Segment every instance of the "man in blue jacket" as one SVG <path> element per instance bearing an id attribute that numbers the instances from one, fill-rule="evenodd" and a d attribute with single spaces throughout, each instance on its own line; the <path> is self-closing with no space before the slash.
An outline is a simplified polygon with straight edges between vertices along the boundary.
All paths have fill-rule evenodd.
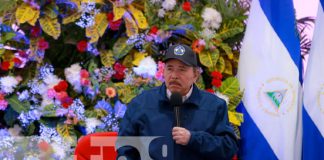
<path id="1" fill-rule="evenodd" d="M 120 126 L 119 136 L 121 140 L 125 136 L 138 136 L 142 137 L 151 136 L 157 136 L 147 147 L 150 159 L 199 160 L 212 160 L 231 159 L 237 150 L 237 140 L 232 128 L 228 120 L 227 109 L 225 101 L 212 94 L 199 89 L 194 83 L 198 78 L 200 73 L 198 68 L 196 55 L 189 46 L 181 44 L 170 46 L 166 53 L 164 75 L 165 82 L 160 86 L 144 92 L 136 97 L 129 103 L 128 108 Z M 181 93 L 183 102 L 180 108 L 180 126 L 176 126 L 176 119 L 174 113 L 174 108 L 170 102 L 170 97 L 174 92 Z M 118 157 L 130 159 L 140 159 L 140 152 L 130 145 L 118 149 Z"/>

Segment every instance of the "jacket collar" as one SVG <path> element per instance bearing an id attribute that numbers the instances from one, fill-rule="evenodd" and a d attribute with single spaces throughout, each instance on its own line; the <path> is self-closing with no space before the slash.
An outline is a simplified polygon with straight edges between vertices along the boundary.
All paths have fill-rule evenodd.
<path id="1" fill-rule="evenodd" d="M 198 107 L 199 107 L 199 103 L 201 95 L 200 96 L 200 91 L 196 85 L 194 84 L 193 83 L 193 88 L 191 96 L 183 103 L 186 104 L 193 104 Z M 160 101 L 166 102 L 169 103 L 169 99 L 168 99 L 166 91 L 167 89 L 165 83 L 164 83 L 160 86 L 159 93 L 160 97 Z"/>

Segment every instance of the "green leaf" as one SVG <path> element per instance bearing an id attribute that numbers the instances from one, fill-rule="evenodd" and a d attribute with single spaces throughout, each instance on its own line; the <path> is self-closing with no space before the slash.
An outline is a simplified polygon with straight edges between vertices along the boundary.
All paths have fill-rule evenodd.
<path id="1" fill-rule="evenodd" d="M 36 128 L 35 124 L 33 123 L 31 123 L 27 128 L 27 136 L 29 136 L 33 135 Z"/>
<path id="2" fill-rule="evenodd" d="M 57 106 L 56 108 L 54 104 L 50 104 L 50 105 L 45 106 L 42 112 L 43 113 L 42 116 L 45 117 L 57 117 L 56 112 Z"/>
<path id="3" fill-rule="evenodd" d="M 195 83 L 199 89 L 205 90 L 203 89 L 205 89 L 205 85 L 203 79 L 204 78 L 200 75 L 196 83 Z"/>
<path id="4" fill-rule="evenodd" d="M 238 34 L 243 32 L 244 31 L 244 27 L 242 23 L 243 22 L 241 22 L 237 20 L 233 21 L 231 21 L 226 24 L 226 23 L 222 25 L 222 26 L 219 31 L 215 36 L 216 39 L 220 39 L 225 40 L 229 38 L 233 37 Z"/>
<path id="5" fill-rule="evenodd" d="M 216 64 L 219 58 L 219 54 L 218 50 L 215 50 L 215 52 L 212 52 L 205 50 L 204 51 L 198 54 L 199 55 L 199 59 L 202 64 L 207 67 L 210 68 L 215 68 L 215 64 Z M 212 70 L 214 69 L 210 69 Z"/>
<path id="6" fill-rule="evenodd" d="M 216 67 L 217 71 L 221 72 L 222 73 L 225 69 L 225 61 L 223 57 L 221 56 L 220 56 L 216 64 Z"/>
<path id="7" fill-rule="evenodd" d="M 123 37 L 124 38 L 119 38 L 115 43 L 113 49 L 113 54 L 116 59 L 120 59 L 122 58 L 130 52 L 130 51 L 134 46 L 134 44 L 127 44 L 127 38 Z"/>
<path id="8" fill-rule="evenodd" d="M 15 95 L 11 96 L 9 99 L 8 97 L 8 101 L 10 105 L 10 107 L 14 108 L 12 109 L 14 110 L 20 114 L 22 112 L 28 112 L 30 104 L 27 102 L 20 102 L 18 99 L 17 95 Z"/>
<path id="9" fill-rule="evenodd" d="M 239 90 L 239 82 L 237 78 L 233 77 L 230 77 L 228 78 L 222 82 L 222 86 L 219 88 L 219 92 L 220 92 L 225 95 L 228 96 L 230 96 L 236 94 Z"/>
<path id="10" fill-rule="evenodd" d="M 16 34 L 12 32 L 7 32 L 9 33 L 5 33 L 3 37 L 4 42 L 5 41 L 10 40 L 14 37 L 16 36 Z"/>
<path id="11" fill-rule="evenodd" d="M 17 4 L 16 5 L 16 1 L 12 0 L 1 0 L 0 4 L 1 2 L 0 9 L 0 13 L 8 11 L 13 9 L 16 8 Z"/>
<path id="12" fill-rule="evenodd" d="M 51 4 L 46 6 L 45 11 L 45 15 L 53 19 L 54 18 L 58 17 L 57 16 L 58 7 L 53 3 L 51 3 Z"/>
<path id="13" fill-rule="evenodd" d="M 8 107 L 5 111 L 4 119 L 7 125 L 9 126 L 13 126 L 15 121 L 16 121 L 18 116 L 20 115 L 10 107 Z"/>
<path id="14" fill-rule="evenodd" d="M 77 141 L 75 140 L 77 139 L 76 134 L 74 130 L 74 129 L 73 125 L 65 124 L 58 124 L 56 128 L 57 131 L 61 137 L 63 137 L 64 140 L 66 140 L 72 144 L 76 144 Z"/>

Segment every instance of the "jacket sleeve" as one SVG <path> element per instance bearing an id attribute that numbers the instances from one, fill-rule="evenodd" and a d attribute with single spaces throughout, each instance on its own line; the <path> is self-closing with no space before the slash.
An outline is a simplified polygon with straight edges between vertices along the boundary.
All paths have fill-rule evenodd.
<path id="1" fill-rule="evenodd" d="M 227 107 L 225 101 L 221 101 L 224 103 L 220 103 L 220 109 L 216 117 L 219 117 L 214 121 L 216 121 L 213 133 L 211 133 L 204 131 L 190 131 L 191 135 L 188 145 L 189 148 L 199 153 L 205 157 L 207 159 L 231 159 L 237 151 L 238 150 L 237 143 L 238 143 L 235 135 L 233 129 L 228 120 Z"/>
<path id="2" fill-rule="evenodd" d="M 127 109 L 125 114 L 120 124 L 120 129 L 118 133 L 118 137 L 116 142 L 116 146 L 118 146 L 123 143 L 122 136 L 138 136 L 138 132 L 137 127 L 136 127 L 134 118 L 136 117 L 135 115 L 136 109 L 138 106 L 135 102 L 134 100 L 127 105 Z M 117 159 L 122 156 L 127 158 L 127 160 L 140 160 L 140 156 L 138 152 L 134 147 L 128 146 L 123 146 L 125 147 L 116 148 L 117 150 Z"/>

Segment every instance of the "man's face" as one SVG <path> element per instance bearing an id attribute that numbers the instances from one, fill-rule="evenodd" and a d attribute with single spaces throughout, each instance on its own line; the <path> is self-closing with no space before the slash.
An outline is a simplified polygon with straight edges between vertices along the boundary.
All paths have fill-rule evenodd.
<path id="1" fill-rule="evenodd" d="M 178 92 L 183 95 L 183 96 L 187 94 L 190 89 L 192 84 L 196 81 L 199 75 L 198 71 L 193 68 L 194 67 L 188 66 L 179 60 L 175 59 L 171 59 L 166 62 L 166 64 L 164 70 L 164 76 L 166 87 L 172 92 Z"/>

